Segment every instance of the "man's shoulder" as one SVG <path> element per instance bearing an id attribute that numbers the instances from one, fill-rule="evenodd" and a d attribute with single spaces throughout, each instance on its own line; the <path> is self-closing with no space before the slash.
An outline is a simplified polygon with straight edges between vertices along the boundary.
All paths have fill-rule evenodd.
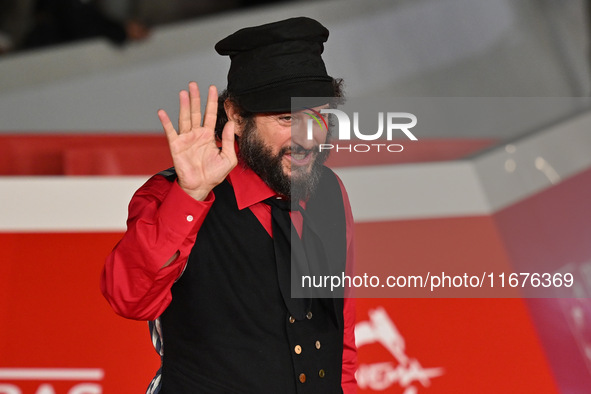
<path id="1" fill-rule="evenodd" d="M 341 180 L 334 170 L 322 164 L 321 168 L 321 172 L 320 185 L 324 184 L 325 186 L 333 188 L 338 185 L 340 188 L 344 188 Z"/>
<path id="2" fill-rule="evenodd" d="M 174 167 L 170 167 L 170 168 L 164 170 L 159 172 L 160 173 L 155 174 L 155 176 L 161 176 L 165 178 L 169 181 L 171 182 L 177 179 L 177 175 L 176 171 Z"/>
<path id="3" fill-rule="evenodd" d="M 162 171 L 153 175 L 134 193 L 134 197 L 138 197 L 153 196 L 157 198 L 161 199 L 168 193 L 177 177 L 173 167 Z"/>

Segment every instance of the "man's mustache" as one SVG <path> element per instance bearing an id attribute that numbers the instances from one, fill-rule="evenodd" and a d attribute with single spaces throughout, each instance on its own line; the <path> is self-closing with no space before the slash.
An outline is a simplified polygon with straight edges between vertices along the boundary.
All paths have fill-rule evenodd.
<path id="1" fill-rule="evenodd" d="M 293 145 L 289 147 L 283 147 L 280 152 L 281 156 L 285 155 L 298 154 L 305 154 L 303 155 L 314 154 L 318 152 L 319 152 L 319 148 L 320 147 L 316 146 L 310 149 L 303 148 L 302 146 L 298 145 Z"/>

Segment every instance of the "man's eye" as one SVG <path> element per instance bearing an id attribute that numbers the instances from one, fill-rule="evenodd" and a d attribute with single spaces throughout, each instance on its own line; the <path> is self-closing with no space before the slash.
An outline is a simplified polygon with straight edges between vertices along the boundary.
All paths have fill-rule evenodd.
<path id="1" fill-rule="evenodd" d="M 293 117 L 290 115 L 283 115 L 282 117 L 281 115 L 279 119 L 283 121 L 292 121 Z"/>

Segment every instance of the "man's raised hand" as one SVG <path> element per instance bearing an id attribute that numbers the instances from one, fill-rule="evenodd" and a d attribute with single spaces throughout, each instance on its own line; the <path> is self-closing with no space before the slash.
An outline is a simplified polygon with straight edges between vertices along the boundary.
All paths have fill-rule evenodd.
<path id="1" fill-rule="evenodd" d="M 158 115 L 167 137 L 179 184 L 183 190 L 197 200 L 204 200 L 214 187 L 223 181 L 228 174 L 237 164 L 237 159 L 234 147 L 234 131 L 235 123 L 229 120 L 224 127 L 222 135 L 222 145 L 220 150 L 216 144 L 215 135 L 218 101 L 218 95 L 216 86 L 210 86 L 202 124 L 202 117 L 200 103 L 200 97 L 197 83 L 189 82 L 189 92 L 184 90 L 179 93 L 180 107 L 179 111 L 178 134 L 164 109 L 158 111 Z"/>

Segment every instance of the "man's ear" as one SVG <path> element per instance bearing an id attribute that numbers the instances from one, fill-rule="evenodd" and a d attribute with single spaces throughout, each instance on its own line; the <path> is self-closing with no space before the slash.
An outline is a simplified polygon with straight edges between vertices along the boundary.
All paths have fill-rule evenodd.
<path id="1" fill-rule="evenodd" d="M 236 125 L 235 129 L 235 133 L 237 136 L 241 136 L 242 132 L 241 122 L 241 118 L 236 108 L 236 106 L 228 99 L 224 101 L 224 109 L 226 113 L 228 120 L 230 120 L 234 121 Z"/>

